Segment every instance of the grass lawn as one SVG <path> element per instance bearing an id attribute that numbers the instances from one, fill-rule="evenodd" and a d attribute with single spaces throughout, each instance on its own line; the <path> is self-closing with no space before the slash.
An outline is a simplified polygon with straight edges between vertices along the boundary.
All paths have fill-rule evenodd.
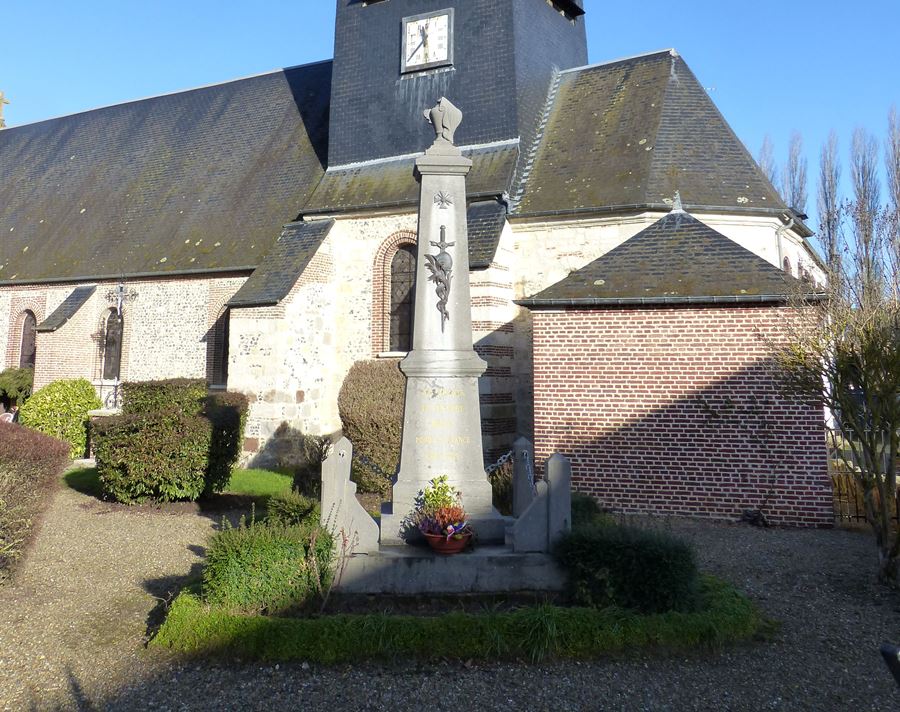
<path id="1" fill-rule="evenodd" d="M 257 500 L 262 504 L 272 495 L 290 491 L 292 486 L 292 476 L 261 469 L 235 469 L 224 494 L 248 496 Z M 100 498 L 102 493 L 97 467 L 72 469 L 65 473 L 64 480 L 69 487 L 81 493 Z"/>
<path id="2" fill-rule="evenodd" d="M 535 663 L 545 659 L 584 658 L 639 652 L 682 652 L 692 650 L 710 650 L 764 636 L 771 627 L 751 602 L 725 582 L 706 576 L 702 585 L 705 604 L 699 612 L 644 615 L 615 607 L 602 609 L 572 608 L 550 605 L 532 606 L 509 612 L 464 613 L 456 612 L 429 617 L 381 614 L 359 615 L 327 615 L 306 619 L 229 615 L 207 605 L 194 593 L 185 590 L 175 599 L 165 622 L 150 644 L 191 655 L 212 656 L 267 661 L 305 661 L 330 664 L 389 659 L 527 660 Z"/>

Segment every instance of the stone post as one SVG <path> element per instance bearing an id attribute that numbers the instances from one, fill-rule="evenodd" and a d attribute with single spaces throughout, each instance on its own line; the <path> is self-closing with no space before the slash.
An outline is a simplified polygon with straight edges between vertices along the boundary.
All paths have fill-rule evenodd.
<path id="1" fill-rule="evenodd" d="M 472 164 L 453 143 L 453 136 L 463 114 L 445 98 L 437 106 L 425 113 L 438 135 L 434 143 L 416 163 L 420 189 L 420 199 L 413 344 L 411 353 L 399 364 L 407 382 L 400 466 L 393 489 L 393 503 L 385 508 L 381 522 L 381 545 L 398 544 L 416 538 L 417 532 L 404 532 L 403 519 L 412 512 L 417 494 L 434 478 L 445 474 L 460 493 L 472 525 L 480 541 L 504 541 L 504 521 L 492 506 L 492 488 L 484 472 L 478 381 L 487 365 L 473 350 L 467 228 L 466 177 Z"/>

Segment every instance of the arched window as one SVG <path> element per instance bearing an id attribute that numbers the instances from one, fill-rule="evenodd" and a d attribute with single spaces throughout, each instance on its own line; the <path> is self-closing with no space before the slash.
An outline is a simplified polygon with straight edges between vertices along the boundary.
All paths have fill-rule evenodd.
<path id="1" fill-rule="evenodd" d="M 116 309 L 111 309 L 107 317 L 105 327 L 103 363 L 103 379 L 114 381 L 119 380 L 123 335 L 123 317 Z"/>
<path id="2" fill-rule="evenodd" d="M 25 312 L 25 314 L 23 322 L 19 364 L 20 368 L 29 368 L 34 369 L 36 360 L 36 318 L 33 312 L 29 310 Z"/>
<path id="3" fill-rule="evenodd" d="M 791 263 L 788 257 L 786 255 L 783 259 L 783 271 L 788 274 L 792 274 L 792 270 Z"/>
<path id="4" fill-rule="evenodd" d="M 415 246 L 407 244 L 401 246 L 393 257 L 391 264 L 390 289 L 390 352 L 406 352 L 412 349 L 412 325 L 416 264 L 416 253 Z"/>
<path id="5" fill-rule="evenodd" d="M 229 310 L 226 306 L 221 311 L 209 331 L 207 345 L 207 380 L 210 385 L 222 386 L 227 385 L 229 352 Z"/>

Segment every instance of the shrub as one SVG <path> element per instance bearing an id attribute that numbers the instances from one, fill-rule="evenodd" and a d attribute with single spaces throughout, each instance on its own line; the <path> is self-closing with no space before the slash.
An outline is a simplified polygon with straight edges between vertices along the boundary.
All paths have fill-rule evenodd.
<path id="1" fill-rule="evenodd" d="M 266 502 L 267 516 L 267 521 L 272 524 L 278 524 L 286 526 L 300 525 L 305 523 L 318 521 L 320 514 L 319 500 L 305 496 L 295 491 L 272 495 Z"/>
<path id="2" fill-rule="evenodd" d="M 265 613 L 276 614 L 308 607 L 321 598 L 323 592 L 330 584 L 333 549 L 332 537 L 314 520 L 301 525 L 289 526 L 264 522 L 243 522 L 236 528 L 226 528 L 213 536 L 208 547 L 206 567 L 203 574 L 203 593 L 209 603 L 222 610 L 239 614 Z"/>
<path id="3" fill-rule="evenodd" d="M 70 446 L 66 443 L 17 425 L 0 422 L 0 581 L 6 576 L 19 559 L 26 544 L 33 532 L 36 517 L 50 502 L 50 493 L 56 486 L 69 460 Z"/>
<path id="4" fill-rule="evenodd" d="M 95 453 L 100 482 L 105 496 L 124 503 L 139 503 L 147 500 L 166 501 L 197 499 L 207 488 L 207 472 L 212 435 L 210 420 L 201 416 L 188 416 L 175 412 L 116 416 L 99 420 L 95 425 Z"/>
<path id="5" fill-rule="evenodd" d="M 205 381 L 200 379 L 171 379 L 169 380 L 138 382 L 126 382 L 122 384 L 122 413 L 128 415 L 174 410 L 189 416 L 198 415 L 203 411 L 208 389 Z"/>
<path id="6" fill-rule="evenodd" d="M 594 498 L 586 494 L 573 492 L 571 500 L 572 524 L 573 528 L 580 528 L 594 523 L 598 518 L 602 516 L 602 512 L 598 504 Z"/>
<path id="7" fill-rule="evenodd" d="M 244 434 L 249 408 L 249 401 L 245 395 L 237 393 L 216 393 L 208 397 L 205 402 L 206 414 L 211 424 L 212 432 L 206 483 L 206 492 L 219 492 L 224 490 L 229 483 L 233 469 L 240 457 L 242 451 Z"/>
<path id="8" fill-rule="evenodd" d="M 23 401 L 32 394 L 34 372 L 32 368 L 8 368 L 0 373 L 0 397 L 16 402 Z"/>
<path id="9" fill-rule="evenodd" d="M 396 471 L 399 460 L 405 391 L 405 379 L 398 366 L 398 360 L 378 360 L 357 362 L 350 370 L 341 388 L 338 403 L 344 434 L 353 444 L 356 457 L 352 473 L 360 491 L 384 494 L 390 488 L 390 478 Z"/>
<path id="10" fill-rule="evenodd" d="M 512 460 L 508 460 L 490 473 L 488 477 L 492 487 L 492 502 L 494 507 L 502 514 L 508 516 L 512 514 L 513 504 L 513 477 L 514 465 Z"/>
<path id="11" fill-rule="evenodd" d="M 555 551 L 556 558 L 568 575 L 571 591 L 577 604 L 598 607 L 616 605 L 649 613 L 694 610 L 698 601 L 698 573 L 693 551 L 686 543 L 662 532 L 643 530 L 625 526 L 595 524 L 574 530 L 565 536 Z"/>
<path id="12" fill-rule="evenodd" d="M 91 383 L 85 379 L 62 380 L 51 383 L 34 393 L 20 409 L 20 422 L 24 425 L 50 436 L 69 443 L 71 458 L 84 457 L 87 445 L 87 432 L 88 412 L 100 408 L 101 403 Z"/>
<path id="13" fill-rule="evenodd" d="M 315 498 L 319 498 L 321 494 L 321 482 L 322 464 L 331 452 L 332 446 L 332 440 L 330 436 L 315 436 L 299 434 L 302 464 L 294 466 L 293 483 L 293 489 L 302 495 Z"/>

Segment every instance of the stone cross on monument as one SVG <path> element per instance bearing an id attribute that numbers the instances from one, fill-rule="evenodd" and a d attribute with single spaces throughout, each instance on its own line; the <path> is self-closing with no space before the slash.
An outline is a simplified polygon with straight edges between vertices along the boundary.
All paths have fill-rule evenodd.
<path id="1" fill-rule="evenodd" d="M 474 351 L 471 320 L 466 199 L 466 177 L 472 164 L 453 143 L 454 134 L 462 120 L 462 112 L 445 98 L 424 114 L 436 131 L 435 143 L 415 162 L 420 185 L 420 198 L 413 343 L 411 353 L 399 364 L 407 379 L 400 466 L 394 486 L 392 505 L 386 505 L 381 520 L 381 545 L 399 545 L 417 534 L 405 531 L 403 521 L 412 511 L 417 494 L 434 478 L 445 474 L 460 493 L 474 529 L 481 542 L 503 541 L 506 521 L 492 507 L 492 489 L 484 470 L 478 380 L 487 365 Z"/>

